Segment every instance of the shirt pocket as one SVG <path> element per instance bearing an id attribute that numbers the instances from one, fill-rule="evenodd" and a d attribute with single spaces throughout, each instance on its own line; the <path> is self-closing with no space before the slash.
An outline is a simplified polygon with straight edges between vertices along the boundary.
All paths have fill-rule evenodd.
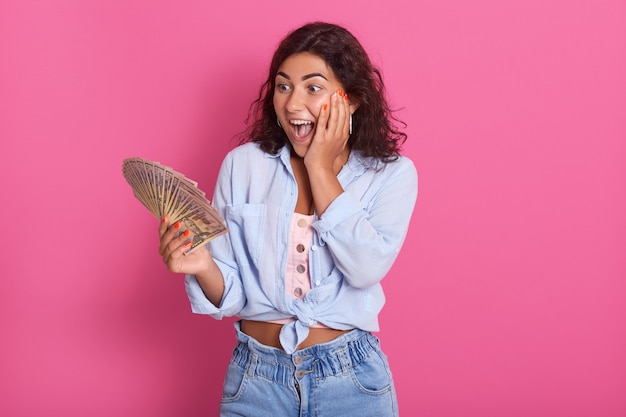
<path id="1" fill-rule="evenodd" d="M 266 213 L 266 206 L 262 204 L 243 204 L 227 207 L 225 214 L 234 253 L 239 263 L 248 265 L 253 264 L 258 264 L 262 254 L 264 230 Z"/>

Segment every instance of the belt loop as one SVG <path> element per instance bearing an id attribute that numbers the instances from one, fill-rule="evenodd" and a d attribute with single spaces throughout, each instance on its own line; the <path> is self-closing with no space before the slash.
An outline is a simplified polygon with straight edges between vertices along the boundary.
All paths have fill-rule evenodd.
<path id="1" fill-rule="evenodd" d="M 351 367 L 351 362 L 349 357 L 348 346 L 343 346 L 338 352 L 338 356 L 341 364 L 342 370 L 342 374 L 347 376 Z"/>
<path id="2" fill-rule="evenodd" d="M 248 364 L 246 373 L 249 378 L 253 378 L 255 373 L 256 368 L 258 361 L 258 357 L 257 353 L 253 351 L 249 351 L 250 353 L 250 359 L 249 364 Z"/>

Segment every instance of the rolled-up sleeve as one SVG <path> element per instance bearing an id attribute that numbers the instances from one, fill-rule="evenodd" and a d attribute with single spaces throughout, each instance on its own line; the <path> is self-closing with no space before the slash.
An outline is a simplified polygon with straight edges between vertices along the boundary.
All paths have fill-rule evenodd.
<path id="1" fill-rule="evenodd" d="M 185 280 L 185 289 L 191 305 L 192 312 L 199 314 L 206 314 L 216 319 L 221 319 L 224 317 L 234 316 L 242 309 L 245 302 L 245 295 L 243 292 L 240 280 L 236 278 L 234 274 L 226 274 L 224 278 L 225 289 L 220 306 L 216 307 L 213 303 L 208 300 L 194 275 L 186 275 Z"/>
<path id="2" fill-rule="evenodd" d="M 396 162 L 388 164 L 385 173 L 379 172 L 373 176 L 383 180 L 371 186 L 364 192 L 360 189 L 353 189 L 349 186 L 331 204 L 319 220 L 312 225 L 318 232 L 321 245 L 326 245 L 331 253 L 338 269 L 343 273 L 346 280 L 351 286 L 358 288 L 368 288 L 378 283 L 387 273 L 398 255 L 405 238 L 417 196 L 417 173 L 412 162 L 406 158 Z M 359 193 L 373 194 L 364 199 Z"/>

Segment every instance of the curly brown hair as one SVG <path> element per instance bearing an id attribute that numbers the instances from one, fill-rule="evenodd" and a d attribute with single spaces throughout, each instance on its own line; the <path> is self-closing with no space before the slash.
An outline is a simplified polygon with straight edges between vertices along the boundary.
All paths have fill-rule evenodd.
<path id="1" fill-rule="evenodd" d="M 253 121 L 241 135 L 241 143 L 253 141 L 260 144 L 261 149 L 270 154 L 277 154 L 282 147 L 289 143 L 283 130 L 277 123 L 277 116 L 273 106 L 273 97 L 276 77 L 279 67 L 287 58 L 296 53 L 307 52 L 322 58 L 332 70 L 353 102 L 358 103 L 358 108 L 353 115 L 353 132 L 348 141 L 350 148 L 361 152 L 363 156 L 376 158 L 382 161 L 390 161 L 396 159 L 407 136 L 398 129 L 398 123 L 405 127 L 405 123 L 396 118 L 386 99 L 385 87 L 380 69 L 374 67 L 360 42 L 346 29 L 338 25 L 322 22 L 313 22 L 305 25 L 289 33 L 281 42 L 273 56 L 268 77 L 260 89 L 258 97 L 250 106 L 247 122 Z"/>

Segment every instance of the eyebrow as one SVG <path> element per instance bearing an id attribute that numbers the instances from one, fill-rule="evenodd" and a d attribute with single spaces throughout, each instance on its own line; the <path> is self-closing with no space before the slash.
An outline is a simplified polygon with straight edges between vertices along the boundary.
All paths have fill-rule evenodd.
<path id="1" fill-rule="evenodd" d="M 309 73 L 311 74 L 304 75 L 302 78 L 303 81 L 314 77 L 320 77 L 328 81 L 328 80 L 323 74 L 319 73 Z M 288 75 L 281 71 L 280 71 L 276 74 L 288 79 L 286 80 L 291 80 L 291 79 Z"/>

